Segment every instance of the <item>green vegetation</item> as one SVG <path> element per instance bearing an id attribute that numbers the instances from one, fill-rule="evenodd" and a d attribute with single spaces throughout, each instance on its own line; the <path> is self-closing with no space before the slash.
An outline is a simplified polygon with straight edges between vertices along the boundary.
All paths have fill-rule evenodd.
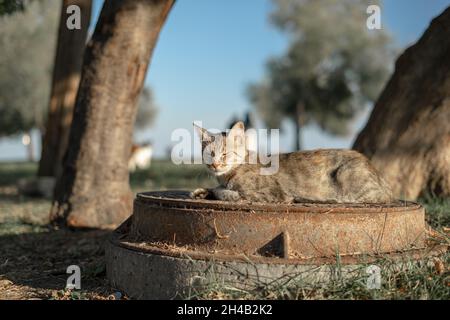
<path id="1" fill-rule="evenodd" d="M 1 163 L 0 168 L 0 298 L 83 299 L 113 299 L 118 295 L 107 284 L 105 279 L 103 243 L 108 236 L 108 232 L 100 231 L 77 231 L 57 230 L 47 226 L 50 207 L 50 200 L 21 197 L 18 193 L 14 184 L 17 179 L 31 177 L 35 172 L 37 165 L 28 163 Z M 245 291 L 218 283 L 200 292 L 193 292 L 189 298 L 194 299 L 437 299 L 450 299 L 450 274 L 448 267 L 450 256 L 448 254 L 437 260 L 431 260 L 427 263 L 409 263 L 408 269 L 399 269 L 387 258 L 374 263 L 382 268 L 382 287 L 378 290 L 367 290 L 366 285 L 367 275 L 365 265 L 354 271 L 351 277 L 345 279 L 338 276 L 329 283 L 315 286 L 306 286 L 293 278 L 289 284 L 265 286 L 257 283 L 254 289 Z M 167 161 L 154 161 L 149 170 L 139 171 L 131 175 L 131 183 L 134 191 L 174 189 L 192 189 L 200 186 L 207 187 L 215 184 L 202 165 L 176 166 Z M 427 221 L 436 231 L 436 240 L 442 243 L 450 244 L 448 233 L 450 225 L 450 199 L 440 199 L 429 196 L 420 200 L 427 210 Z M 66 277 L 65 267 L 74 261 L 79 261 L 85 276 L 83 280 L 83 290 L 77 292 L 63 291 Z M 339 270 L 340 266 L 337 262 L 332 268 Z"/>
<path id="2" fill-rule="evenodd" d="M 26 162 L 19 162 L 15 163 L 0 163 L 0 235 L 5 234 L 16 234 L 26 232 L 36 232 L 43 229 L 48 222 L 48 215 L 50 208 L 50 200 L 23 197 L 17 193 L 16 182 L 20 179 L 33 177 L 37 169 L 37 164 Z M 213 178 L 205 169 L 203 165 L 184 165 L 176 166 L 169 161 L 157 160 L 152 163 L 150 170 L 139 170 L 130 175 L 130 181 L 133 191 L 137 192 L 176 189 L 183 189 L 190 190 L 199 187 L 212 187 L 215 183 Z"/>
<path id="3" fill-rule="evenodd" d="M 10 14 L 14 12 L 23 10 L 25 6 L 23 0 L 0 0 L 0 15 Z"/>
<path id="4" fill-rule="evenodd" d="M 366 288 L 366 283 L 367 277 L 366 270 L 366 266 L 362 266 L 351 278 L 345 280 L 341 279 L 336 279 L 324 285 L 306 286 L 300 282 L 292 282 L 289 287 L 286 285 L 260 287 L 254 290 L 247 291 L 229 287 L 218 284 L 210 287 L 204 291 L 192 296 L 197 299 L 294 299 L 360 299 L 364 300 L 369 299 L 440 299 L 447 300 L 450 298 L 449 277 L 448 272 L 443 274 L 437 274 L 436 269 L 433 264 L 427 265 L 417 265 L 411 264 L 410 268 L 406 270 L 395 270 L 393 263 L 387 262 L 377 264 L 382 270 L 382 282 L 381 289 L 370 290 Z M 446 263 L 450 259 L 447 254 Z"/>
<path id="5" fill-rule="evenodd" d="M 150 190 L 186 189 L 190 190 L 200 187 L 213 187 L 215 182 L 213 177 L 206 170 L 203 165 L 174 165 L 169 161 L 157 160 L 152 162 L 151 168 L 148 170 L 139 170 L 130 175 L 130 182 L 133 189 L 135 192 Z"/>
<path id="6" fill-rule="evenodd" d="M 40 130 L 44 129 L 50 92 L 51 76 L 58 20 L 59 5 L 53 1 L 34 1 L 27 3 L 23 8 L 24 1 L 10 1 L 0 1 L 0 17 L 3 10 L 11 14 L 3 16 L 0 20 L 0 43 L 2 50 L 0 57 L 0 136 L 6 136 L 23 133 L 35 128 Z"/>

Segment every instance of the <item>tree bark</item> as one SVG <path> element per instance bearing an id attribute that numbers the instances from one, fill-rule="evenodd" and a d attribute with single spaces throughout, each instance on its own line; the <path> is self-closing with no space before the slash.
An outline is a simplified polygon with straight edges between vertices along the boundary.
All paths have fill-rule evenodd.
<path id="1" fill-rule="evenodd" d="M 294 144 L 295 151 L 298 151 L 302 149 L 301 142 L 301 127 L 299 122 L 298 119 L 294 122 L 295 126 L 295 131 Z"/>
<path id="2" fill-rule="evenodd" d="M 92 0 L 64 0 L 61 11 L 56 52 L 53 70 L 53 76 L 48 118 L 44 134 L 41 156 L 38 172 L 38 176 L 42 177 L 47 176 L 56 177 L 62 173 L 62 160 L 67 147 L 74 105 L 79 84 L 84 51 L 86 43 L 91 14 Z M 69 30 L 66 25 L 68 15 L 66 11 L 69 5 L 75 5 L 79 6 L 81 13 L 81 29 Z"/>
<path id="3" fill-rule="evenodd" d="M 450 35 L 450 8 L 447 8 L 441 15 L 434 19 L 420 40 L 401 55 L 397 61 L 395 71 L 376 104 L 367 124 L 355 141 L 354 148 L 368 156 L 378 170 L 382 172 L 398 197 L 414 200 L 420 196 L 430 193 L 440 196 L 450 196 L 450 190 Z"/>
<path id="4" fill-rule="evenodd" d="M 129 175 L 127 166 L 132 140 L 133 126 L 137 109 L 137 101 L 143 85 L 149 61 L 161 29 L 174 2 L 173 0 L 107 0 L 104 4 L 94 33 L 86 48 L 80 85 L 70 135 L 69 146 L 65 157 L 63 175 L 58 179 L 51 216 L 54 222 L 72 227 L 107 228 L 117 226 L 130 215 L 131 211 L 133 195 L 129 186 Z"/>

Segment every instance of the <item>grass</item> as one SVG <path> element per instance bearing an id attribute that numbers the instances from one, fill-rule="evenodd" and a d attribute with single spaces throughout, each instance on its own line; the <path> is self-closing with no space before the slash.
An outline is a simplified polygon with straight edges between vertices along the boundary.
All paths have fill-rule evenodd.
<path id="1" fill-rule="evenodd" d="M 18 194 L 15 184 L 18 179 L 32 177 L 37 169 L 35 164 L 27 163 L 0 163 L 0 299 L 116 299 L 122 295 L 108 285 L 105 278 L 104 257 L 103 245 L 108 236 L 107 232 L 95 230 L 87 231 L 56 230 L 48 226 L 49 200 L 22 197 Z M 387 259 L 382 259 L 375 264 L 382 268 L 382 285 L 380 289 L 370 291 L 366 286 L 366 266 L 356 269 L 349 278 L 336 277 L 328 283 L 308 286 L 295 279 L 287 283 L 272 285 L 257 284 L 250 290 L 244 290 L 225 285 L 218 282 L 198 292 L 192 292 L 191 299 L 446 299 L 450 299 L 450 275 L 448 265 L 450 258 L 447 254 L 437 260 L 432 260 L 427 263 L 410 263 L 407 268 L 400 269 Z M 130 178 L 132 189 L 136 192 L 147 190 L 188 189 L 214 186 L 214 181 L 201 165 L 176 166 L 166 161 L 154 161 L 150 169 L 133 173 Z M 450 225 L 450 200 L 428 196 L 419 200 L 425 207 L 427 212 L 426 221 L 438 232 L 440 242 L 450 244 L 448 233 Z M 64 290 L 67 277 L 66 268 L 72 264 L 79 264 L 82 270 L 82 291 Z M 330 267 L 339 270 L 340 266 L 338 262 Z"/>
<path id="2" fill-rule="evenodd" d="M 426 219 L 428 223 L 432 227 L 438 230 L 442 230 L 444 228 L 448 228 L 450 225 L 450 198 L 439 198 L 431 196 L 427 196 L 419 200 L 424 206 L 426 210 L 427 214 Z"/>
<path id="3" fill-rule="evenodd" d="M 437 266 L 447 266 L 450 258 L 448 254 L 436 260 L 431 260 L 427 263 L 407 262 L 401 268 L 392 261 L 385 259 L 372 263 L 381 268 L 381 287 L 377 289 L 368 289 L 366 284 L 368 276 L 366 272 L 368 265 L 361 265 L 346 277 L 335 276 L 329 281 L 312 285 L 295 278 L 287 283 L 278 283 L 270 285 L 256 284 L 253 289 L 245 290 L 217 282 L 199 291 L 194 291 L 190 298 L 201 299 L 246 299 L 255 300 L 274 299 L 303 300 L 330 299 L 337 300 L 346 299 L 357 300 L 380 299 L 409 300 L 413 299 L 422 300 L 428 299 L 439 300 L 450 300 L 450 280 L 448 270 L 441 269 Z M 330 265 L 330 271 L 336 274 L 337 265 Z"/>
<path id="4" fill-rule="evenodd" d="M 194 189 L 200 186 L 207 187 L 212 187 L 216 183 L 210 173 L 205 169 L 203 165 L 175 165 L 170 162 L 171 161 L 157 160 L 152 162 L 151 168 L 148 170 L 139 170 L 130 175 L 130 183 L 134 191 L 151 190 L 184 189 Z"/>

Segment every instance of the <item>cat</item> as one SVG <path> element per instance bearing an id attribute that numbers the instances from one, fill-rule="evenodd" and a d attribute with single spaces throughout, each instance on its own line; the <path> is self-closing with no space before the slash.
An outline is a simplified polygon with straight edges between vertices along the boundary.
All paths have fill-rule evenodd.
<path id="1" fill-rule="evenodd" d="M 279 154 L 279 164 L 278 171 L 271 175 L 260 175 L 260 170 L 263 165 L 255 161 L 249 164 L 250 154 L 245 145 L 245 130 L 243 122 L 237 122 L 228 133 L 212 133 L 194 124 L 201 139 L 203 159 L 209 169 L 218 180 L 219 186 L 212 189 L 197 188 L 189 195 L 194 199 L 212 199 L 226 201 L 238 201 L 243 200 L 253 202 L 286 203 L 316 202 L 329 203 L 388 203 L 394 201 L 391 188 L 370 163 L 366 157 L 356 151 L 335 149 L 322 149 L 310 151 L 302 151 L 284 154 Z"/>

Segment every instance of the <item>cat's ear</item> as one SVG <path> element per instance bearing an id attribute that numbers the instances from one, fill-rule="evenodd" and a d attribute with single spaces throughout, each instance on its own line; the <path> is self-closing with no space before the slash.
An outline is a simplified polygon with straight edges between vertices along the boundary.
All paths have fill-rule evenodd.
<path id="1" fill-rule="evenodd" d="M 245 131 L 245 127 L 243 122 L 241 121 L 239 121 L 235 123 L 232 127 L 230 131 L 230 133 L 232 132 L 236 132 L 238 131 L 243 132 Z"/>
<path id="2" fill-rule="evenodd" d="M 208 131 L 205 129 L 199 126 L 194 123 L 193 125 L 197 132 L 202 142 L 203 141 L 210 141 L 211 139 L 211 137 Z"/>
<path id="3" fill-rule="evenodd" d="M 228 139 L 230 139 L 238 146 L 239 146 L 245 143 L 245 127 L 243 122 L 241 121 L 240 121 L 233 125 L 228 135 Z"/>

